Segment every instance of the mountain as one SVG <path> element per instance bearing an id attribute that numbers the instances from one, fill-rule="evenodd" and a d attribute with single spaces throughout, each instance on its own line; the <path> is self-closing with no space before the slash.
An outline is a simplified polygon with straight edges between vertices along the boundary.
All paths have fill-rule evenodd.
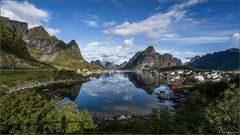
<path id="1" fill-rule="evenodd" d="M 174 57 L 170 54 L 166 54 L 168 53 L 162 55 L 156 52 L 154 48 L 151 46 L 150 46 L 145 50 L 141 52 L 137 52 L 125 65 L 125 66 L 120 69 L 122 69 L 126 70 L 127 69 L 145 69 L 160 68 L 164 68 L 169 67 L 182 65 L 182 64 L 181 60 Z"/>
<path id="2" fill-rule="evenodd" d="M 75 40 L 73 40 L 67 44 L 61 40 L 54 36 L 50 36 L 47 32 L 42 26 L 38 26 L 28 30 L 28 32 L 25 38 L 23 39 L 26 41 L 28 49 L 31 55 L 31 56 L 40 61 L 51 65 L 59 69 L 70 70 L 79 71 L 77 70 L 90 69 L 97 69 L 97 67 L 95 66 L 90 65 L 88 62 L 83 59 L 81 52 Z"/>
<path id="3" fill-rule="evenodd" d="M 14 21 L 16 20 L 11 20 L 8 18 L 0 16 L 0 24 L 4 24 L 5 25 L 13 31 L 17 32 L 21 37 L 25 37 L 28 31 L 28 24 L 24 22 Z"/>
<path id="4" fill-rule="evenodd" d="M 213 53 L 207 54 L 201 57 L 195 57 L 187 64 L 190 66 L 195 68 L 204 69 L 222 70 L 237 70 L 239 69 L 239 65 L 240 49 L 236 48 L 232 48 L 225 51 L 221 51 Z"/>
<path id="5" fill-rule="evenodd" d="M 22 38 L 23 35 L 20 34 L 18 30 L 14 31 L 12 28 L 16 26 L 15 25 L 11 27 L 8 26 L 12 24 L 4 25 L 6 24 L 1 22 L 0 25 L 0 41 L 1 45 L 0 62 L 0 68 L 3 69 L 16 69 L 43 68 L 52 68 L 52 67 L 37 61 L 30 55 L 26 46 L 26 44 Z M 19 25 L 22 23 L 20 22 L 14 22 Z"/>
<path id="6" fill-rule="evenodd" d="M 126 66 L 127 62 L 128 61 L 125 61 L 119 65 L 119 68 L 122 68 Z"/>
<path id="7" fill-rule="evenodd" d="M 191 59 L 189 63 L 193 63 L 201 57 L 198 55 L 192 58 Z"/>
<path id="8" fill-rule="evenodd" d="M 108 69 L 106 70 L 113 69 L 118 69 L 119 67 L 119 65 L 118 65 L 113 62 L 103 61 L 97 60 L 93 61 L 95 60 L 92 61 L 89 63 L 100 67 L 103 69 Z"/>

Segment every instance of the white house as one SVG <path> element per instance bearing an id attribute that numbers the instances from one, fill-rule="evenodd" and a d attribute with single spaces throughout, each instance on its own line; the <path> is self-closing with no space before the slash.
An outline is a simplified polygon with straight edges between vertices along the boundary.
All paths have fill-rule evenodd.
<path id="1" fill-rule="evenodd" d="M 198 76 L 195 76 L 195 79 L 199 81 L 204 81 L 204 76 L 200 75 L 196 75 Z"/>

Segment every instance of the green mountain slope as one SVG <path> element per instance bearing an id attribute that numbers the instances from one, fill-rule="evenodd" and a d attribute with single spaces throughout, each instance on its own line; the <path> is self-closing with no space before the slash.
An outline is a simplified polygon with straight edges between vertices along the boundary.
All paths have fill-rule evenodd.
<path id="1" fill-rule="evenodd" d="M 16 32 L 12 31 L 10 28 L 3 24 L 0 24 L 0 39 L 1 43 L 0 58 L 0 68 L 3 69 L 20 69 L 39 68 L 51 68 L 51 67 L 45 64 L 41 63 L 37 61 L 33 58 L 31 56 L 29 53 L 25 43 L 21 36 Z"/>
<path id="2" fill-rule="evenodd" d="M 82 56 L 79 48 L 77 44 L 74 40 L 67 44 L 64 42 L 58 39 L 54 36 L 50 36 L 42 26 L 41 26 L 30 29 L 25 39 L 29 51 L 31 55 L 32 56 L 36 59 L 40 61 L 51 65 L 59 69 L 70 70 L 77 71 L 81 71 L 85 69 L 91 70 L 98 69 L 98 67 L 92 65 L 85 61 Z"/>

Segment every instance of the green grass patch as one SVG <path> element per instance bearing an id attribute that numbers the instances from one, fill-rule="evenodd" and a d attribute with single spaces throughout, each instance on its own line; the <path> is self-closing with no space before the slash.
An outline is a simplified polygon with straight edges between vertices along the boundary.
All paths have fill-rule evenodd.
<path id="1" fill-rule="evenodd" d="M 33 71 L 35 70 L 29 71 L 30 70 L 26 71 L 1 71 L 0 82 L 3 85 L 9 88 L 14 88 L 12 87 L 20 86 L 25 84 L 41 82 L 46 82 L 54 80 L 54 72 L 53 70 L 39 71 Z"/>

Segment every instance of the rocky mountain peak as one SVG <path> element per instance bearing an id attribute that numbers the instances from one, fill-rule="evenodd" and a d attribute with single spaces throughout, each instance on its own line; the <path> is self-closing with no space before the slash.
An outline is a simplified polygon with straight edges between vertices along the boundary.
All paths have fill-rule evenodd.
<path id="1" fill-rule="evenodd" d="M 155 53 L 156 52 L 153 46 L 150 46 L 146 48 L 144 52 L 149 53 Z"/>
<path id="2" fill-rule="evenodd" d="M 68 44 L 68 46 L 75 49 L 79 49 L 78 45 L 75 40 L 71 40 Z"/>
<path id="3" fill-rule="evenodd" d="M 240 49 L 238 48 L 231 48 L 227 50 L 230 52 L 240 52 Z"/>
<path id="4" fill-rule="evenodd" d="M 191 57 L 190 63 L 192 63 L 199 59 L 201 57 L 198 55 L 196 56 L 192 58 Z"/>
<path id="5" fill-rule="evenodd" d="M 28 30 L 27 37 L 27 39 L 31 39 L 42 38 L 46 38 L 51 39 L 52 38 L 53 39 L 57 37 L 50 36 L 46 30 L 45 30 L 43 26 L 38 26 L 33 28 L 32 28 Z"/>
<path id="6" fill-rule="evenodd" d="M 173 58 L 173 56 L 171 54 L 167 53 L 163 54 L 163 55 L 166 59 L 170 59 L 169 60 Z"/>
<path id="7" fill-rule="evenodd" d="M 144 51 L 136 53 L 121 69 L 153 69 L 169 67 L 182 65 L 182 63 L 180 59 L 175 58 L 170 54 L 166 54 L 162 55 L 156 52 L 153 46 L 149 46 L 149 47 L 144 50 Z"/>

